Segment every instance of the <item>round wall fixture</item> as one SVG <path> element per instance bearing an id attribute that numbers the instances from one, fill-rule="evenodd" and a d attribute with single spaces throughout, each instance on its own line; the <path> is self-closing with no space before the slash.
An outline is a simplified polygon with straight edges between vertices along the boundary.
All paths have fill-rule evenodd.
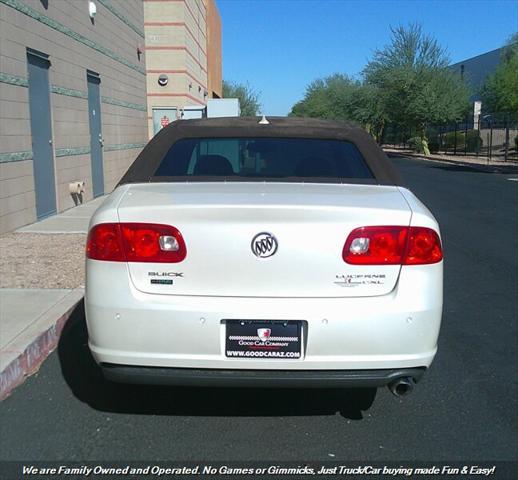
<path id="1" fill-rule="evenodd" d="M 93 19 L 95 16 L 97 12 L 96 5 L 93 1 L 90 0 L 88 3 L 89 13 L 90 18 Z"/>
<path id="2" fill-rule="evenodd" d="M 164 74 L 160 74 L 158 78 L 158 84 L 161 86 L 166 86 L 168 83 L 168 76 Z"/>

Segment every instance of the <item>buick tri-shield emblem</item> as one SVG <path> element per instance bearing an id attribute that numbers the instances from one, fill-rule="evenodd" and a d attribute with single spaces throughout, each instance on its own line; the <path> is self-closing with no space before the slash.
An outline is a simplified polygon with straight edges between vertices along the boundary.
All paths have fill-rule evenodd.
<path id="1" fill-rule="evenodd" d="M 277 240 L 271 233 L 263 232 L 256 235 L 253 239 L 251 245 L 252 252 L 259 258 L 266 258 L 271 256 L 275 254 L 278 247 Z"/>

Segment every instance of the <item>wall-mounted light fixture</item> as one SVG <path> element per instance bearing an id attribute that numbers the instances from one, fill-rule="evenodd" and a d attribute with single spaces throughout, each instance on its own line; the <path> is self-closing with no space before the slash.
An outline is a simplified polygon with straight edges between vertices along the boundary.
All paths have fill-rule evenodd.
<path id="1" fill-rule="evenodd" d="M 160 74 L 158 78 L 158 84 L 163 87 L 164 85 L 165 87 L 168 83 L 168 76 L 164 74 Z"/>
<path id="2" fill-rule="evenodd" d="M 88 7 L 89 15 L 91 19 L 95 19 L 94 18 L 97 12 L 96 4 L 92 1 L 90 0 L 88 3 Z"/>

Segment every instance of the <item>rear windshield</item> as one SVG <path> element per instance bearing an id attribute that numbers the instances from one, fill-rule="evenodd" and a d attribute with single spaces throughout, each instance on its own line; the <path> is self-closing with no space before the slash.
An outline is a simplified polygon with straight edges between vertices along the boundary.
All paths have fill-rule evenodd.
<path id="1" fill-rule="evenodd" d="M 155 180 L 171 177 L 195 181 L 203 178 L 224 180 L 283 179 L 374 179 L 373 175 L 357 147 L 352 142 L 333 140 L 286 138 L 197 138 L 176 141 L 165 156 L 154 174 Z"/>

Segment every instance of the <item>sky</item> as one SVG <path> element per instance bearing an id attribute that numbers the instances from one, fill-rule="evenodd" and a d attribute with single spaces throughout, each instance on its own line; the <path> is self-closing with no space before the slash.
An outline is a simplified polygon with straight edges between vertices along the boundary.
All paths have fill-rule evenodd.
<path id="1" fill-rule="evenodd" d="M 359 79 L 362 70 L 376 49 L 383 48 L 390 40 L 390 27 L 416 22 L 421 24 L 424 32 L 435 37 L 447 51 L 453 63 L 502 47 L 511 34 L 518 31 L 518 0 L 340 0 L 216 0 L 221 17 L 222 29 L 223 79 L 248 84 L 260 94 L 262 113 L 269 115 L 287 115 L 294 103 L 303 98 L 306 87 L 312 80 L 336 73 L 343 73 Z"/>

